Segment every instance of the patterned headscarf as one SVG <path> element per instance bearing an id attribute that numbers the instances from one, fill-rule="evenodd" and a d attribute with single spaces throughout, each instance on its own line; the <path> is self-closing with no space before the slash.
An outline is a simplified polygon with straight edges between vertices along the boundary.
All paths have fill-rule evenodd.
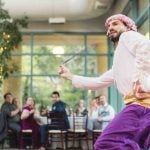
<path id="1" fill-rule="evenodd" d="M 126 26 L 130 29 L 134 31 L 137 31 L 137 28 L 134 21 L 128 17 L 122 14 L 118 14 L 114 15 L 108 18 L 105 23 L 105 27 L 108 28 L 108 24 L 109 26 L 110 21 L 115 20 L 119 20 L 123 22 L 123 24 L 124 22 Z"/>

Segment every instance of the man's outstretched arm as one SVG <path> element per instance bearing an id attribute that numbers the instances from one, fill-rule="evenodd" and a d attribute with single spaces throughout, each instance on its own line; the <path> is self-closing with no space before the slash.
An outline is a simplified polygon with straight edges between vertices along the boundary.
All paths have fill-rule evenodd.
<path id="1" fill-rule="evenodd" d="M 78 88 L 93 90 L 97 90 L 98 89 L 107 87 L 113 84 L 114 84 L 113 70 L 111 69 L 99 77 L 86 77 L 75 75 L 72 74 L 69 69 L 64 66 L 61 66 L 59 70 L 59 72 L 60 76 L 71 81 L 74 86 Z"/>

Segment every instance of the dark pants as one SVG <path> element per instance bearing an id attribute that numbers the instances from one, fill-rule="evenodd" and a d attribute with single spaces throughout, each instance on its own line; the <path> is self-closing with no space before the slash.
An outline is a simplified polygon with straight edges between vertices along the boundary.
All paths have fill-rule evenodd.
<path id="1" fill-rule="evenodd" d="M 8 127 L 11 131 L 12 132 L 10 136 L 10 142 L 9 140 L 10 146 L 11 148 L 15 148 L 19 147 L 19 139 L 21 128 L 19 123 L 13 122 L 9 122 L 8 125 Z"/>
<path id="2" fill-rule="evenodd" d="M 40 133 L 41 137 L 40 141 L 41 145 L 45 145 L 46 143 L 47 135 L 48 125 L 44 125 L 40 126 Z"/>

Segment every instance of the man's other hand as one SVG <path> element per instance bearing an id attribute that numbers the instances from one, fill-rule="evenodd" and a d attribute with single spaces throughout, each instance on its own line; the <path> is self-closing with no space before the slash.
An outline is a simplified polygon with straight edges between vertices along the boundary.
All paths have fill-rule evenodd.
<path id="1" fill-rule="evenodd" d="M 148 98 L 150 98 L 150 93 L 144 91 L 141 86 L 139 80 L 135 82 L 133 88 L 133 93 L 136 98 L 140 100 Z"/>

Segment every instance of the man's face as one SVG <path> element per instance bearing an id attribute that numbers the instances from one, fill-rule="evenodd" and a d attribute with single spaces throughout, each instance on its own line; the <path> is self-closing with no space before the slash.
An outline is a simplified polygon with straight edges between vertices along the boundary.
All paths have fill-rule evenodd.
<path id="1" fill-rule="evenodd" d="M 96 102 L 99 106 L 100 104 L 100 98 L 96 98 Z"/>
<path id="2" fill-rule="evenodd" d="M 84 107 L 84 101 L 82 100 L 80 100 L 79 106 L 82 107 Z"/>
<path id="3" fill-rule="evenodd" d="M 101 105 L 105 105 L 107 102 L 107 100 L 105 96 L 101 96 L 100 99 L 100 101 Z"/>
<path id="4" fill-rule="evenodd" d="M 52 96 L 52 100 L 54 103 L 58 101 L 59 101 L 59 96 L 57 94 L 53 94 Z"/>
<path id="5" fill-rule="evenodd" d="M 6 102 L 11 103 L 12 103 L 13 99 L 13 96 L 11 95 L 7 95 L 5 99 Z"/>
<path id="6" fill-rule="evenodd" d="M 124 24 L 122 21 L 118 20 L 114 20 L 110 21 L 110 22 L 108 26 L 108 36 L 110 39 L 111 40 L 114 42 L 118 42 L 120 35 L 124 32 L 128 31 L 128 29 Z"/>

